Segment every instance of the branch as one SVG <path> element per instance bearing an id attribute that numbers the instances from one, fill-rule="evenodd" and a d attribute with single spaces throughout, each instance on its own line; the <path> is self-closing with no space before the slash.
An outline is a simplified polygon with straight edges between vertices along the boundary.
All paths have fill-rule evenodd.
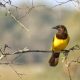
<path id="1" fill-rule="evenodd" d="M 71 76 L 69 67 L 67 67 L 69 76 L 69 80 L 72 80 L 72 77 Z"/>
<path id="2" fill-rule="evenodd" d="M 5 64 L 9 65 L 10 68 L 15 72 L 19 79 L 19 80 L 23 80 L 21 76 L 22 75 L 24 75 L 22 73 L 18 73 L 12 65 L 13 64 L 9 63 L 8 58 L 7 60 L 7 56 L 6 59 L 7 63 Z"/>
<path id="3" fill-rule="evenodd" d="M 25 54 L 30 52 L 34 52 L 41 53 L 39 52 L 44 53 L 51 53 L 53 51 L 51 50 L 32 50 L 25 48 L 23 50 L 19 50 L 12 53 L 13 54 L 9 53 L 5 53 L 5 54 L 3 52 L 3 55 L 11 55 L 20 54 L 24 53 Z M 79 50 L 80 50 L 80 47 L 77 45 L 76 45 L 72 47 L 67 50 L 63 50 L 59 52 L 66 54 L 64 55 L 67 55 L 70 51 Z"/>
<path id="4" fill-rule="evenodd" d="M 60 2 L 56 1 L 58 3 L 60 3 L 56 5 L 51 8 L 55 8 L 55 7 L 63 5 L 71 1 L 74 1 L 72 0 L 68 0 L 64 2 Z"/>
<path id="5" fill-rule="evenodd" d="M 51 50 L 30 50 L 30 49 L 25 48 L 22 50 L 17 51 L 11 54 L 9 53 L 2 52 L 2 50 L 0 49 L 1 52 L 3 56 L 4 55 L 7 56 L 8 55 L 22 54 L 22 53 L 37 52 L 37 53 L 42 52 L 42 53 L 51 53 L 52 51 Z M 80 48 L 79 45 L 76 45 L 68 49 L 68 50 L 63 50 L 61 52 L 67 54 L 67 55 L 64 56 L 68 56 L 68 54 L 70 51 L 74 51 L 74 50 L 80 50 Z M 67 64 L 67 60 L 66 60 L 66 64 L 67 64 L 67 70 L 68 70 L 69 78 L 70 80 L 72 80 L 72 78 L 70 73 L 70 69 L 69 70 L 70 67 L 72 62 L 77 62 L 77 63 L 80 63 L 79 58 L 80 58 L 80 56 L 76 60 L 72 60 L 70 63 Z M 19 79 L 21 79 L 22 80 L 22 77 L 20 76 L 21 74 L 17 72 L 13 67 L 13 66 L 11 65 L 12 63 L 8 62 L 8 60 L 7 60 L 7 63 L 0 63 L 1 64 L 9 65 L 11 68 L 17 75 L 19 77 Z M 5 48 L 4 51 L 6 48 L 10 48 L 11 49 L 8 45 L 5 45 L 4 49 Z M 5 54 L 4 53 L 5 53 Z"/>
<path id="6" fill-rule="evenodd" d="M 14 15 L 11 15 L 13 14 L 9 11 L 11 10 L 8 10 L 8 15 L 9 13 L 11 17 L 23 28 L 27 31 L 29 31 L 29 29 L 24 26 L 21 22 L 16 19 Z"/>
<path id="7" fill-rule="evenodd" d="M 80 60 L 80 56 L 78 57 L 74 60 L 74 59 L 69 62 L 67 60 L 67 56 L 65 60 L 65 65 L 67 68 L 69 76 L 69 80 L 73 80 L 72 79 L 70 71 L 70 68 L 72 63 L 80 63 L 79 58 Z M 75 50 L 80 50 L 80 49 L 79 45 L 77 45 L 73 46 L 73 47 L 69 49 L 69 51 L 72 50 L 72 51 Z"/>
<path id="8" fill-rule="evenodd" d="M 6 2 L 7 1 L 3 0 L 5 3 L 4 5 L 2 2 L 0 2 L 0 6 L 6 8 L 7 10 L 7 13 L 19 24 L 24 30 L 29 31 L 29 29 L 18 20 L 16 18 L 10 11 L 10 10 L 7 9 L 6 5 L 6 4 L 10 4 L 9 5 L 19 9 L 22 9 L 17 7 L 17 6 L 12 5 L 10 0 Z"/>
<path id="9" fill-rule="evenodd" d="M 0 4 L 0 6 L 3 7 L 5 7 L 5 3 L 4 5 L 1 1 Z"/>
<path id="10" fill-rule="evenodd" d="M 6 44 L 5 43 L 3 50 L 3 52 L 1 47 L 0 51 L 1 53 L 0 60 L 4 58 L 5 57 L 7 62 L 1 62 L 0 65 L 3 64 L 1 65 L 5 64 L 3 65 L 8 65 L 16 74 L 18 76 L 19 80 L 23 80 L 22 77 L 22 75 L 25 75 L 22 73 L 18 73 L 15 68 L 14 68 L 12 64 L 14 63 L 9 62 L 6 55 L 3 55 L 7 52 L 5 52 L 7 48 L 12 49 Z"/>

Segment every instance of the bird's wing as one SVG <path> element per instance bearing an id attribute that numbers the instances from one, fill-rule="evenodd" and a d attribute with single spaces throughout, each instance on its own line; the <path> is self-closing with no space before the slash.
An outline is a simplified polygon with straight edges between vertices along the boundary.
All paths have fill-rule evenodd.
<path id="1" fill-rule="evenodd" d="M 52 52 L 52 45 L 54 41 L 54 36 L 52 40 L 50 51 L 51 50 Z"/>

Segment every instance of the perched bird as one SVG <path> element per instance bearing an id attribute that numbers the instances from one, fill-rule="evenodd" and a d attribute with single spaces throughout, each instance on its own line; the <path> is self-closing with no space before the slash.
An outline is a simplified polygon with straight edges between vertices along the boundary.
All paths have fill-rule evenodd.
<path id="1" fill-rule="evenodd" d="M 58 25 L 58 26 L 51 28 L 54 29 L 58 30 L 58 31 L 53 38 L 52 45 L 51 50 L 52 48 L 52 55 L 49 61 L 50 66 L 56 66 L 58 63 L 59 59 L 60 51 L 64 50 L 68 44 L 70 39 L 66 28 L 64 25 Z"/>

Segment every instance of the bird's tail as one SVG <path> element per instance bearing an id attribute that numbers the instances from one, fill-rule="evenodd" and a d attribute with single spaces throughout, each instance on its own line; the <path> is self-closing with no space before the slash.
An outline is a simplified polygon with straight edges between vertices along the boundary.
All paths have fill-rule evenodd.
<path id="1" fill-rule="evenodd" d="M 56 66 L 58 64 L 60 52 L 52 52 L 52 55 L 49 61 L 50 66 Z"/>

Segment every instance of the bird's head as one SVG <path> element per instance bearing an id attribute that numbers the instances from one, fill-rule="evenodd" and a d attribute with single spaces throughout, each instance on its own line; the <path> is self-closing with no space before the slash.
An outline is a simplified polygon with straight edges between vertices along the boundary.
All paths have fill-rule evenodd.
<path id="1" fill-rule="evenodd" d="M 52 27 L 52 29 L 54 29 L 58 30 L 59 33 L 67 33 L 67 29 L 66 28 L 64 25 L 57 25 L 56 27 Z"/>

